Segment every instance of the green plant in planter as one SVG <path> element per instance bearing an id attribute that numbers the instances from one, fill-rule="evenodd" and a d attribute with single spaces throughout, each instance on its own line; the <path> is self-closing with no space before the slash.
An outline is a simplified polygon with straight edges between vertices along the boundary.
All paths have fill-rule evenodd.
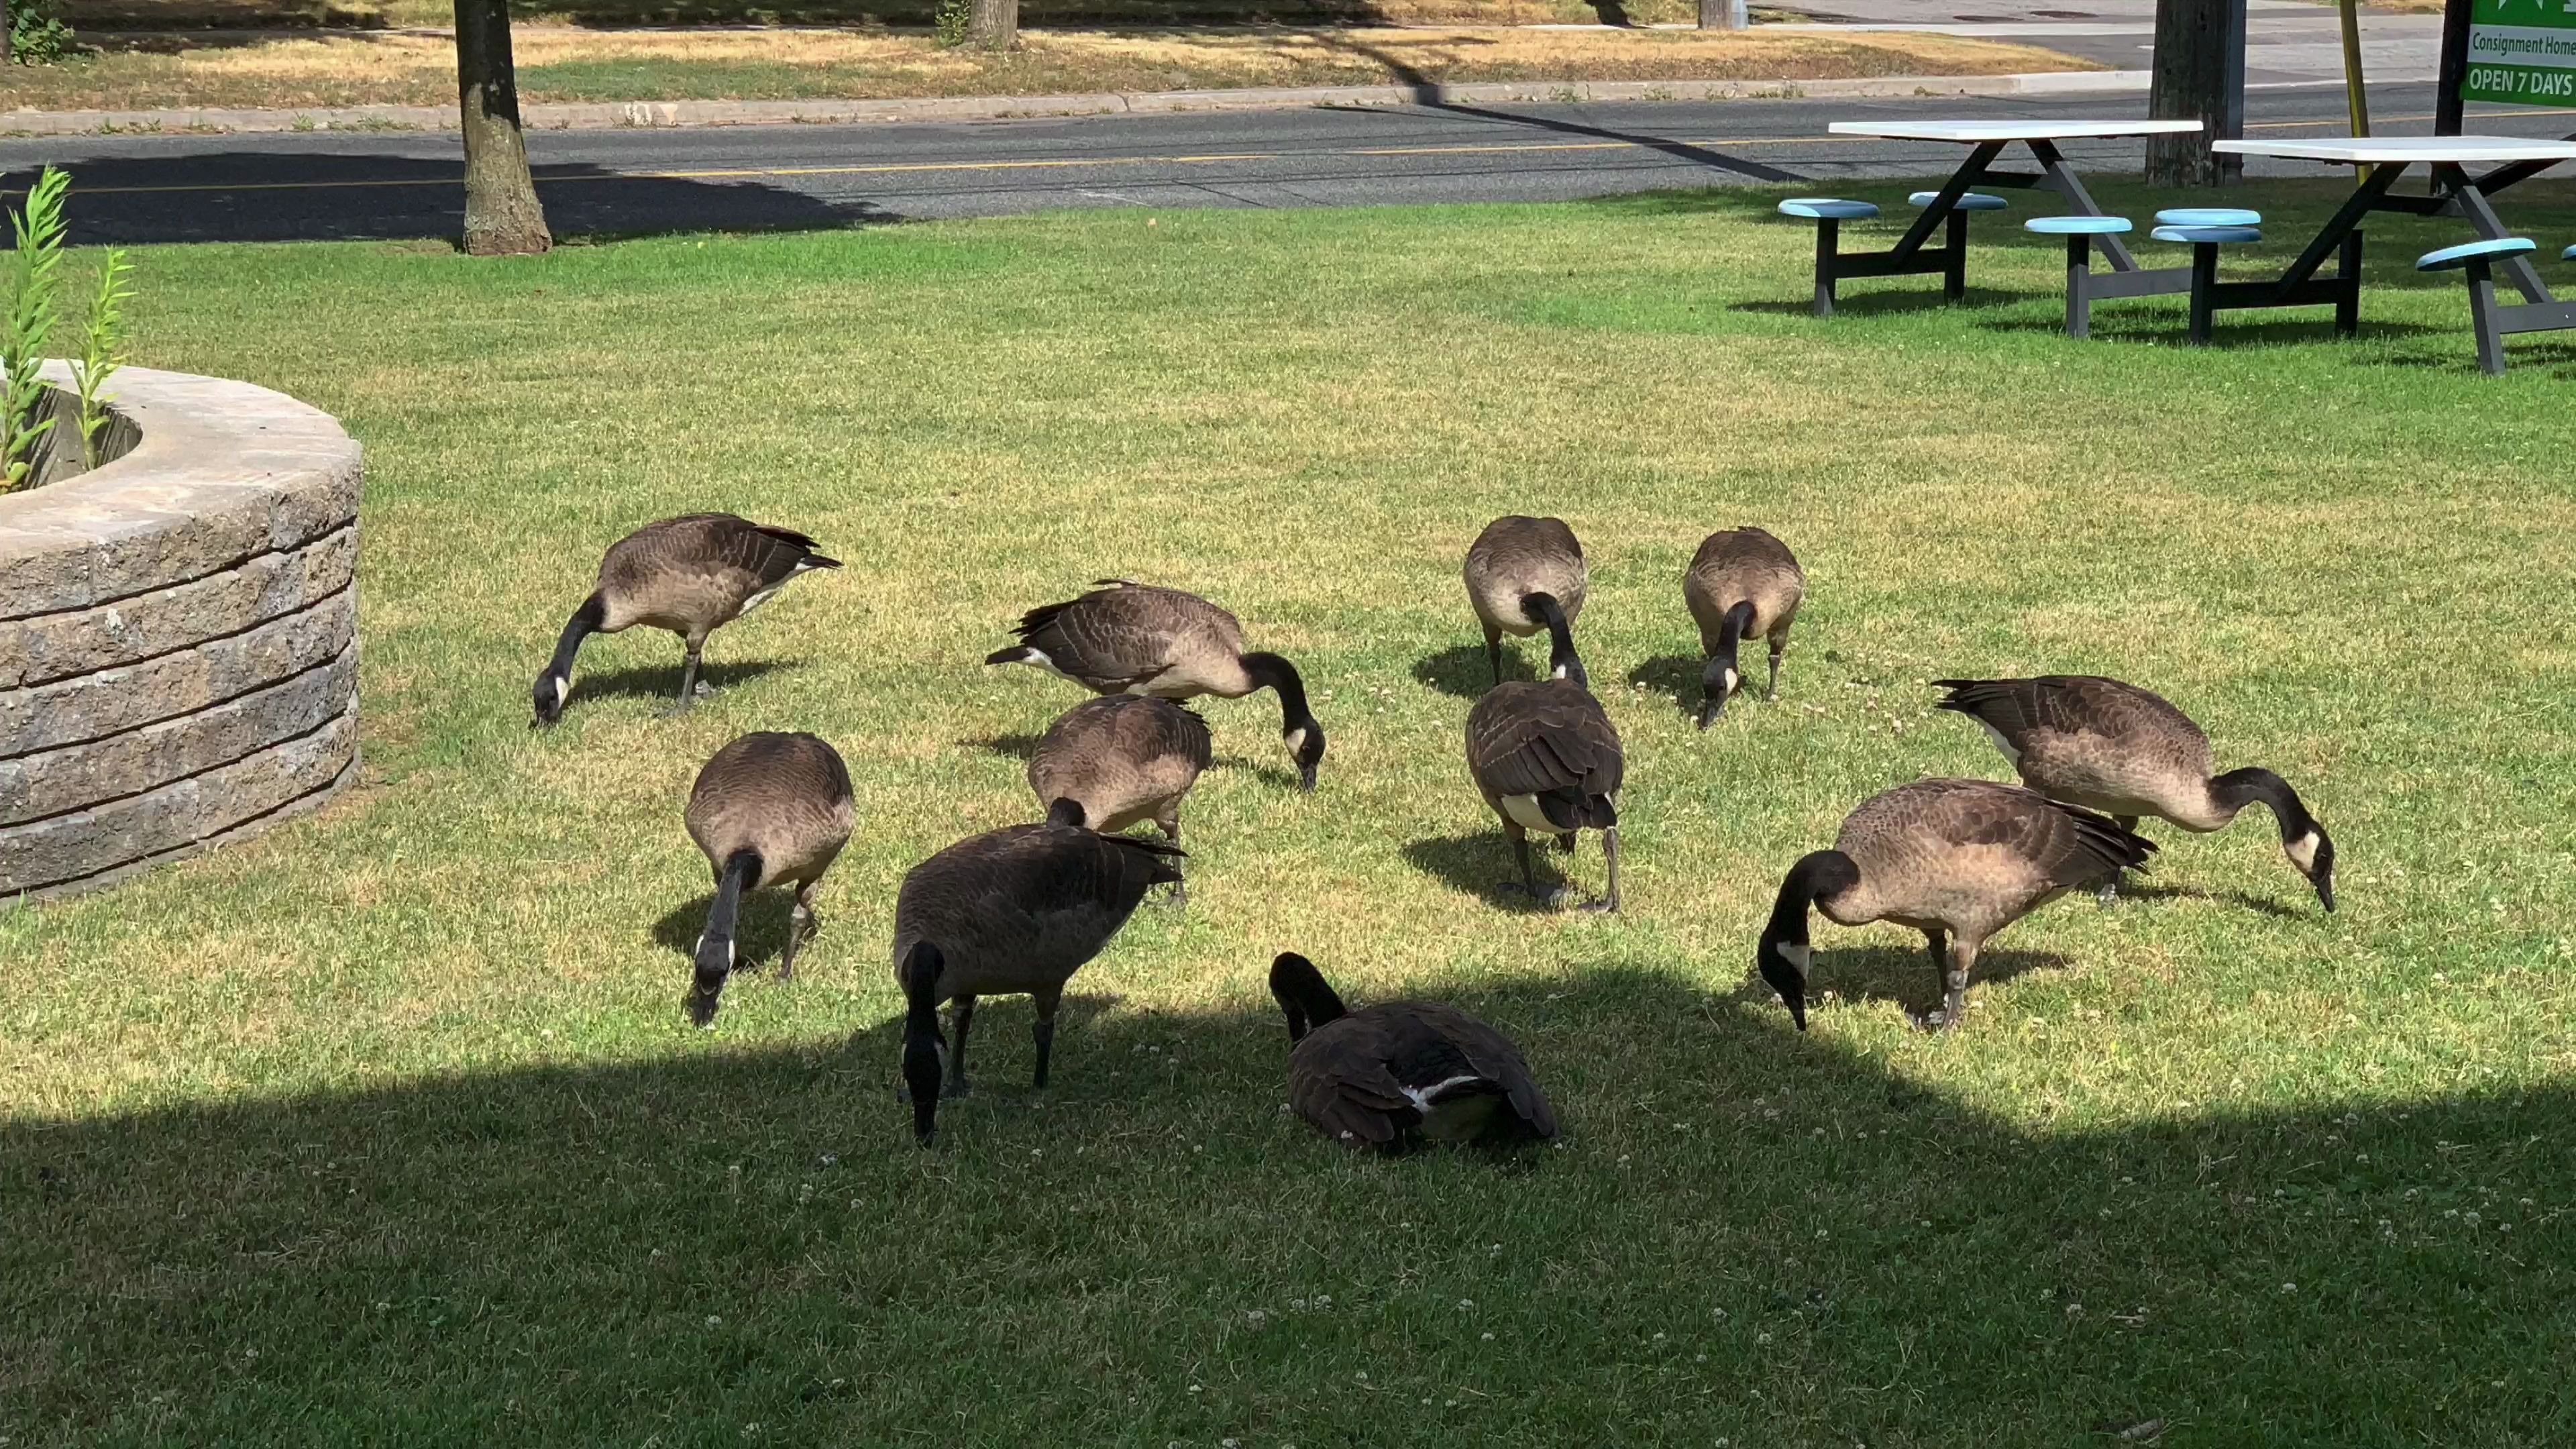
<path id="1" fill-rule="evenodd" d="M 48 167 L 28 192 L 24 206 L 11 217 L 13 244 L 0 301 L 6 307 L 5 326 L 0 328 L 0 493 L 23 487 L 33 470 L 35 447 L 56 421 L 50 414 L 38 417 L 45 393 L 37 372 L 54 322 L 64 230 L 63 201 L 69 187 L 69 173 Z"/>
<path id="2" fill-rule="evenodd" d="M 98 443 L 109 417 L 99 396 L 102 384 L 121 366 L 125 341 L 123 303 L 134 295 L 129 285 L 132 269 L 130 258 L 122 249 L 110 249 L 103 261 L 88 317 L 83 356 L 73 366 L 77 392 L 82 451 L 85 467 L 99 466 Z"/>

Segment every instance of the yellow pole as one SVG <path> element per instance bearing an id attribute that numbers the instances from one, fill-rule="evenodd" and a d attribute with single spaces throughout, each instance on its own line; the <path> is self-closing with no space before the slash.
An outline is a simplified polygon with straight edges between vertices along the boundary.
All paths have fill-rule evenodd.
<path id="1" fill-rule="evenodd" d="M 2341 36 L 2351 135 L 2366 138 L 2370 133 L 2356 0 L 2339 0 Z M 2361 167 L 2356 170 L 2357 184 L 2368 180 L 2373 168 Z"/>

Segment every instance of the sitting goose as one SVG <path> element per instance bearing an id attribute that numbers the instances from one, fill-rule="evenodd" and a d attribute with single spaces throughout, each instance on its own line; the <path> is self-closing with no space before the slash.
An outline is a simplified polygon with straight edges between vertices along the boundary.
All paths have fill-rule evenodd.
<path id="1" fill-rule="evenodd" d="M 1581 662 L 1570 655 L 1563 659 L 1564 677 L 1542 682 L 1509 682 L 1495 686 L 1472 709 L 1467 723 L 1466 750 L 1470 774 L 1513 846 L 1523 879 L 1505 888 L 1524 889 L 1546 909 L 1560 907 L 1568 891 L 1562 884 L 1542 893 L 1536 881 L 1527 836 L 1533 831 L 1558 838 L 1570 855 L 1576 831 L 1589 828 L 1602 831 L 1608 870 L 1607 897 L 1581 909 L 1615 912 L 1620 908 L 1616 798 L 1625 767 L 1619 734 L 1589 687 Z"/>
<path id="2" fill-rule="evenodd" d="M 1552 1139 L 1558 1131 L 1553 1110 L 1514 1044 L 1492 1026 L 1446 1005 L 1397 1002 L 1350 1012 L 1307 957 L 1283 952 L 1274 960 L 1269 984 L 1286 1017 L 1292 1045 L 1289 1067 L 1290 1102 L 1301 1117 L 1330 1137 L 1357 1146 L 1396 1149 L 1421 1141 L 1505 1143 Z"/>
<path id="3" fill-rule="evenodd" d="M 813 538 L 786 528 L 755 524 L 732 514 L 704 512 L 652 522 L 611 546 L 601 561 L 595 589 L 567 622 L 551 660 L 535 682 L 533 728 L 549 728 L 560 720 L 569 693 L 571 668 L 584 639 L 592 633 L 616 633 L 641 623 L 679 634 L 685 649 L 684 670 L 674 714 L 689 710 L 697 694 L 702 645 L 711 632 L 767 602 L 788 582 L 806 571 L 841 568 L 841 562 L 818 554 Z"/>
<path id="4" fill-rule="evenodd" d="M 1056 719 L 1039 741 L 1026 771 L 1029 784 L 1041 802 L 1071 800 L 1081 813 L 1075 823 L 1106 833 L 1118 832 L 1146 819 L 1154 820 L 1173 845 L 1180 845 L 1179 804 L 1211 761 L 1212 745 L 1208 727 L 1196 713 L 1169 700 L 1118 694 L 1085 702 Z M 1186 902 L 1186 887 L 1176 884 L 1170 900 L 1176 905 Z"/>
<path id="5" fill-rule="evenodd" d="M 1309 710 L 1301 677 L 1291 662 L 1273 653 L 1243 653 L 1241 625 L 1234 615 L 1190 593 L 1120 580 L 1101 580 L 1091 593 L 1028 611 L 1015 630 L 1024 642 L 990 653 L 986 664 L 1025 664 L 1065 676 L 1102 695 L 1133 694 L 1178 701 L 1206 694 L 1235 699 L 1265 687 L 1274 691 L 1281 704 L 1283 737 L 1306 791 L 1314 788 L 1326 737 Z"/>
<path id="6" fill-rule="evenodd" d="M 1494 684 L 1501 684 L 1501 636 L 1506 633 L 1524 638 L 1546 628 L 1552 640 L 1552 671 L 1563 678 L 1562 661 L 1574 654 L 1569 627 L 1582 611 L 1588 588 L 1588 572 L 1580 542 L 1562 518 L 1513 515 L 1496 519 L 1482 531 L 1465 555 L 1464 577 L 1471 604 L 1482 625 Z"/>
<path id="7" fill-rule="evenodd" d="M 2157 694 L 2107 677 L 2047 676 L 2025 679 L 1933 681 L 1951 693 L 1937 707 L 1976 718 L 2028 786 L 2049 797 L 2109 813 L 2125 830 L 2149 814 L 2198 834 L 2225 827 L 2246 805 L 2260 800 L 2275 816 L 2282 847 L 2291 864 L 2309 881 L 2326 912 L 2334 911 L 2334 844 L 2292 788 L 2268 769 L 2249 767 L 2213 776 L 2213 753 L 2206 735 L 2190 718 Z M 2106 904 L 2115 892 L 2116 877 L 2101 888 Z"/>
<path id="8" fill-rule="evenodd" d="M 781 883 L 796 886 L 789 933 L 779 961 L 779 979 L 790 980 L 797 951 L 819 928 L 813 908 L 813 889 L 846 844 L 853 826 L 853 790 L 844 761 L 831 745 L 812 734 L 756 732 L 734 739 L 710 758 L 695 780 L 685 813 L 685 827 L 716 873 L 717 890 L 694 955 L 694 981 L 686 1006 L 695 1025 L 710 1026 L 735 960 L 735 931 L 742 894 Z"/>
<path id="9" fill-rule="evenodd" d="M 1725 713 L 1726 700 L 1739 688 L 1738 645 L 1745 638 L 1767 639 L 1770 669 L 1765 701 L 1776 699 L 1779 670 L 1789 632 L 1804 596 L 1805 578 L 1797 559 L 1781 541 L 1760 527 L 1749 526 L 1710 534 L 1701 544 L 1683 579 L 1685 601 L 1701 633 L 1706 661 L 1703 676 L 1704 696 L 1697 723 L 1703 730 Z"/>
<path id="10" fill-rule="evenodd" d="M 1057 800 L 1044 823 L 1007 827 L 965 838 L 910 869 L 902 880 L 896 904 L 893 961 L 908 1003 L 904 1069 L 913 1100 L 917 1138 L 926 1145 L 934 1129 L 939 1090 L 934 1074 L 925 1085 L 921 1064 L 948 1060 L 947 1096 L 967 1094 L 966 1044 L 978 996 L 1027 993 L 1036 1005 L 1034 1089 L 1046 1086 L 1056 1016 L 1065 982 L 1116 934 L 1152 885 L 1180 881 L 1178 848 L 1138 837 L 1100 834 L 1076 824 L 1082 808 L 1071 800 Z M 939 1034 L 936 1005 L 955 1001 L 953 1048 Z"/>
<path id="11" fill-rule="evenodd" d="M 2047 799 L 2032 791 L 1988 781 L 1931 778 L 1889 790 L 1862 803 L 1844 821 L 1833 849 L 1810 853 L 1794 864 L 1784 880 L 1757 950 L 1757 969 L 1787 1005 L 1799 1030 L 1805 1030 L 1805 990 L 1810 964 L 1808 913 L 1811 903 L 1838 924 L 1852 927 L 1883 919 L 1923 931 L 1945 991 L 1939 1013 L 1908 1014 L 1918 1027 L 1946 1029 L 1958 1026 L 1970 971 L 1982 944 L 2007 925 L 2067 891 L 2143 865 L 2155 846 L 2101 815 Z"/>

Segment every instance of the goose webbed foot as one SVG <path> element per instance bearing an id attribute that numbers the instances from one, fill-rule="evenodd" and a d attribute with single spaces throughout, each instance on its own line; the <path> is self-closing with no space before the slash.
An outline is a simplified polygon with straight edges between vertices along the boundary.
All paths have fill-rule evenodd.
<path id="1" fill-rule="evenodd" d="M 1906 1010 L 1906 1016 L 1910 1026 L 1918 1030 L 1933 1034 L 1943 1034 L 1955 1029 L 1958 1023 L 1958 1011 L 1946 1009 Z"/>
<path id="2" fill-rule="evenodd" d="M 2105 909 L 2113 907 L 2118 899 L 2120 882 L 2120 875 L 2116 873 L 2101 881 L 2094 892 L 2099 906 Z"/>

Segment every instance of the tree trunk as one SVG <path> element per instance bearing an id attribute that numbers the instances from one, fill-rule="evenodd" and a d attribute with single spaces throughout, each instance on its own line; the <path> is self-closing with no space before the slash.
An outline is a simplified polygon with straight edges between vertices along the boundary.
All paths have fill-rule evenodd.
<path id="1" fill-rule="evenodd" d="M 988 49 L 1005 50 L 1017 44 L 1018 0 L 972 0 L 968 35 L 971 42 Z"/>
<path id="2" fill-rule="evenodd" d="M 1700 29 L 1739 30 L 1747 28 L 1749 23 L 1746 0 L 1698 0 L 1698 25 Z"/>
<path id="3" fill-rule="evenodd" d="M 2243 119 L 2246 0 L 2157 0 L 2148 115 L 2157 119 L 2193 119 L 2202 122 L 2201 132 L 2149 137 L 2144 178 L 2151 186 L 2232 186 L 2241 179 L 2242 158 L 2214 153 L 2210 148 L 2214 140 L 2242 138 Z"/>
<path id="4" fill-rule="evenodd" d="M 463 249 L 477 256 L 535 254 L 549 250 L 552 240 L 531 178 L 520 121 L 507 0 L 455 0 L 458 74 L 466 172 Z"/>

